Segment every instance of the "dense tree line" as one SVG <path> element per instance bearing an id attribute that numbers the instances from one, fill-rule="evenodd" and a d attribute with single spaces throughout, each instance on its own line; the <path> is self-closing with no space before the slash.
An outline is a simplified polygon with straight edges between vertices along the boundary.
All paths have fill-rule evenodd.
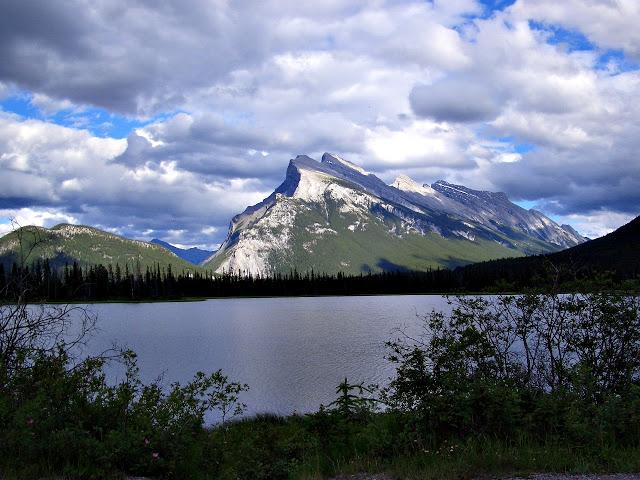
<path id="1" fill-rule="evenodd" d="M 7 299 L 15 298 L 18 292 L 26 291 L 29 299 L 53 301 L 122 299 L 127 300 L 174 299 L 194 297 L 257 296 L 367 294 L 378 293 L 419 293 L 428 291 L 449 292 L 459 288 L 452 271 L 438 269 L 426 272 L 392 272 L 351 276 L 342 274 L 330 275 L 311 272 L 300 273 L 294 270 L 287 274 L 277 274 L 269 276 L 260 276 L 232 274 L 216 275 L 211 272 L 174 272 L 170 266 L 163 268 L 157 265 L 144 271 L 130 271 L 128 267 L 95 265 L 81 268 L 76 262 L 57 271 L 50 266 L 48 260 L 38 261 L 30 267 L 20 267 L 16 264 L 7 272 L 0 263 L 0 290 Z"/>
<path id="2" fill-rule="evenodd" d="M 131 271 L 127 265 L 122 269 L 119 264 L 112 266 L 94 265 L 83 267 L 75 262 L 60 269 L 51 268 L 49 260 L 36 260 L 31 266 L 21 267 L 14 263 L 10 271 L 6 272 L 0 264 L 0 292 L 10 299 L 15 298 L 20 292 L 31 300 L 67 301 L 72 300 L 142 299 L 165 298 L 174 298 L 184 296 L 184 292 L 177 288 L 177 282 L 184 278 L 188 278 L 196 285 L 204 277 L 199 274 L 193 275 L 190 279 L 186 274 L 174 275 L 170 264 L 165 270 L 158 265 L 153 269 L 147 268 L 143 273 L 138 266 Z"/>
<path id="3" fill-rule="evenodd" d="M 301 273 L 294 270 L 286 274 L 280 273 L 268 276 L 231 274 L 217 275 L 210 271 L 173 271 L 171 266 L 141 269 L 108 265 L 81 266 L 75 262 L 60 269 L 53 268 L 47 260 L 38 260 L 30 266 L 21 267 L 14 263 L 8 272 L 0 263 L 0 297 L 9 300 L 15 299 L 19 291 L 26 295 L 30 301 L 54 301 L 147 300 L 176 299 L 200 297 L 337 295 L 446 293 L 523 291 L 531 288 L 542 289 L 546 286 L 559 285 L 571 290 L 591 285 L 598 288 L 603 281 L 609 284 L 633 281 L 637 284 L 638 272 L 623 275 L 606 273 L 603 269 L 593 268 L 572 269 L 568 264 L 555 265 L 541 257 L 529 257 L 522 259 L 485 262 L 455 269 L 435 269 L 424 272 L 396 271 L 355 275 L 317 273 L 313 271 Z"/>

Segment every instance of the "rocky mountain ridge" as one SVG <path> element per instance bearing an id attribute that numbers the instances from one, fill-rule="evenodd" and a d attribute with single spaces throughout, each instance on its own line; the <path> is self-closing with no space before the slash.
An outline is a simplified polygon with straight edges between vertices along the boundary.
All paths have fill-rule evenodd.
<path id="1" fill-rule="evenodd" d="M 340 271 L 355 273 L 393 269 L 419 269 L 456 266 L 486 259 L 556 251 L 576 245 L 585 240 L 572 229 L 562 226 L 537 211 L 524 209 L 510 202 L 505 194 L 479 191 L 441 181 L 422 186 L 404 174 L 388 185 L 376 176 L 336 155 L 325 153 L 320 162 L 302 154 L 289 162 L 284 182 L 267 198 L 232 218 L 227 238 L 216 253 L 204 262 L 204 266 L 220 272 L 232 272 L 246 274 L 269 274 L 294 270 L 312 270 L 333 273 Z"/>

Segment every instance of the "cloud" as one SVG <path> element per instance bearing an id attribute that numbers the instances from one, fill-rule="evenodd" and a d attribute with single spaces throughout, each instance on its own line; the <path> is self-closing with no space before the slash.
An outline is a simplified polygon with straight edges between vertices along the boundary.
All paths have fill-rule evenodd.
<path id="1" fill-rule="evenodd" d="M 10 90 L 9 86 L 2 82 L 0 82 L 0 101 L 6 98 L 10 94 Z"/>
<path id="2" fill-rule="evenodd" d="M 499 106 L 493 97 L 493 93 L 486 87 L 469 80 L 462 80 L 448 79 L 429 85 L 419 85 L 413 88 L 410 95 L 410 101 L 413 111 L 420 116 L 433 118 L 438 121 L 463 122 L 475 122 L 494 119 L 500 111 Z"/>
<path id="3" fill-rule="evenodd" d="M 392 130 L 382 127 L 369 132 L 366 147 L 367 168 L 371 166 L 379 170 L 423 167 L 445 167 L 453 169 L 474 167 L 473 161 L 464 155 L 462 146 L 468 142 L 471 134 L 428 120 L 416 122 L 401 130 Z"/>
<path id="4" fill-rule="evenodd" d="M 640 75 L 638 70 L 624 71 L 600 68 L 599 52 L 593 51 L 567 50 L 564 45 L 551 43 L 547 26 L 538 27 L 528 20 L 543 21 L 541 10 L 529 6 L 548 3 L 520 1 L 511 8 L 485 19 L 476 19 L 465 34 L 469 41 L 465 51 L 471 62 L 464 70 L 446 73 L 434 81 L 415 85 L 410 96 L 411 106 L 417 115 L 450 123 L 458 133 L 465 127 L 462 123 L 475 123 L 479 136 L 469 136 L 467 153 L 476 156 L 475 168 L 450 171 L 449 177 L 474 186 L 507 192 L 512 198 L 538 201 L 546 211 L 570 218 L 590 218 L 600 223 L 589 228 L 591 232 L 608 230 L 615 222 L 603 222 L 606 215 L 618 220 L 640 214 L 640 163 L 636 160 L 640 137 L 638 100 L 640 95 Z M 487 150 L 479 147 L 483 142 L 482 134 L 527 146 L 523 152 Z M 563 3 L 556 8 L 567 14 L 580 10 L 575 4 L 572 9 Z M 604 17 L 614 25 L 619 18 Z M 615 46 L 613 39 L 605 44 Z"/>
<path id="5" fill-rule="evenodd" d="M 452 6 L 432 6 L 415 2 L 398 5 L 380 3 L 372 7 L 350 2 L 329 2 L 303 8 L 295 2 L 267 1 L 258 3 L 194 0 L 158 4 L 141 0 L 118 3 L 96 3 L 89 8 L 79 0 L 53 5 L 30 0 L 5 6 L 0 24 L 0 80 L 56 99 L 97 106 L 121 113 L 145 116 L 175 108 L 184 102 L 186 94 L 207 88 L 217 81 L 225 81 L 237 70 L 256 68 L 275 56 L 293 51 L 335 49 L 370 55 L 450 68 L 463 65 L 466 61 L 460 48 L 461 42 L 456 31 L 437 22 L 455 19 L 462 13 L 478 10 L 475 2 L 459 2 Z M 371 49 L 373 41 L 379 48 Z"/>
<path id="6" fill-rule="evenodd" d="M 43 113 L 46 115 L 50 115 L 63 110 L 68 110 L 74 107 L 73 103 L 67 99 L 55 99 L 41 93 L 37 93 L 32 96 L 31 103 Z"/>
<path id="7" fill-rule="evenodd" d="M 81 0 L 52 4 L 27 0 L 6 5 L 0 18 L 0 98 L 26 94 L 37 118 L 27 119 L 7 113 L 0 113 L 0 209 L 51 212 L 139 237 L 164 236 L 180 243 L 215 244 L 224 236 L 229 218 L 265 196 L 280 182 L 289 159 L 302 152 L 313 156 L 334 150 L 386 179 L 405 171 L 426 182 L 444 178 L 474 187 L 506 191 L 512 198 L 532 200 L 569 219 L 591 218 L 603 229 L 631 214 L 640 212 L 639 187 L 640 73 L 636 65 L 640 44 L 636 26 L 640 21 L 637 2 L 521 0 L 494 12 L 474 0 L 439 1 L 381 0 L 366 3 L 338 0 L 311 3 L 289 0 L 241 1 L 207 0 L 167 1 L 160 4 L 141 0 L 87 4 Z M 99 120 L 87 118 L 93 106 L 107 110 L 99 122 L 115 122 L 124 139 L 99 138 L 110 129 L 87 129 Z M 588 38 L 578 49 L 558 41 L 562 34 Z M 53 124 L 62 110 L 67 127 Z"/>
<path id="8" fill-rule="evenodd" d="M 96 3 L 89 9 L 83 1 L 73 1 L 55 5 L 29 0 L 5 5 L 0 23 L 0 79 L 49 96 L 102 107 L 122 113 L 147 116 L 160 108 L 179 104 L 183 98 L 181 92 L 186 88 L 197 88 L 214 78 L 220 78 L 234 68 L 259 62 L 269 41 L 269 33 L 249 6 L 236 11 L 223 1 L 191 0 L 179 3 L 169 2 L 159 5 L 141 0 L 123 3 Z"/>
<path id="9" fill-rule="evenodd" d="M 596 238 L 604 235 L 614 230 L 620 226 L 629 222 L 635 218 L 635 215 L 626 214 L 613 211 L 601 210 L 595 210 L 590 214 L 572 214 L 565 216 L 558 217 L 557 220 L 563 223 L 570 223 L 584 235 L 590 238 Z"/>
<path id="10" fill-rule="evenodd" d="M 514 16 L 526 19 L 532 19 L 552 25 L 558 25 L 581 32 L 588 37 L 591 41 L 604 48 L 620 49 L 632 57 L 640 58 L 640 31 L 637 24 L 640 19 L 640 4 L 634 0 L 588 0 L 565 0 L 561 2 L 550 0 L 537 0 L 535 1 L 520 1 L 514 6 L 513 11 Z"/>
<path id="11" fill-rule="evenodd" d="M 268 195 L 270 186 L 265 188 L 260 179 L 249 179 L 241 182 L 222 178 L 208 180 L 179 167 L 176 161 L 169 160 L 149 161 L 131 165 L 124 165 L 115 161 L 128 147 L 128 141 L 98 138 L 87 132 L 36 120 L 21 121 L 11 116 L 0 113 L 0 167 L 4 173 L 0 177 L 0 203 L 4 217 L 16 216 L 22 223 L 35 221 L 39 224 L 66 221 L 78 222 L 101 226 L 140 238 L 142 232 L 150 229 L 160 234 L 171 229 L 185 230 L 185 239 L 203 244 L 202 225 L 225 226 L 231 216 Z M 209 231 L 216 233 L 215 238 L 206 238 L 208 244 L 217 242 L 224 233 L 224 228 Z"/>
<path id="12" fill-rule="evenodd" d="M 14 210 L 8 209 L 0 209 L 0 216 L 10 220 L 0 224 L 0 235 L 4 235 L 19 227 L 24 226 L 32 225 L 48 227 L 61 223 L 78 223 L 78 219 L 74 216 L 65 214 L 55 209 L 22 208 Z"/>
<path id="13" fill-rule="evenodd" d="M 522 198 L 541 199 L 550 210 L 564 214 L 574 213 L 586 214 L 603 209 L 637 216 L 640 212 L 640 164 L 637 160 L 637 152 L 640 147 L 640 137 L 638 97 L 640 78 L 637 72 L 625 72 L 611 75 L 600 71 L 594 81 L 593 95 L 583 105 L 565 113 L 518 110 L 508 107 L 491 125 L 499 135 L 514 137 L 537 147 L 524 155 L 517 165 L 494 166 L 486 170 L 486 176 L 498 187 Z"/>

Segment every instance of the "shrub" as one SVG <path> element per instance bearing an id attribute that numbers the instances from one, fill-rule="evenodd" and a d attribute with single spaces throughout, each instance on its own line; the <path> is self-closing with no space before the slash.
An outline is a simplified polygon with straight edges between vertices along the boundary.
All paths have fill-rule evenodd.
<path id="1" fill-rule="evenodd" d="M 637 445 L 639 422 L 633 409 L 637 407 L 640 372 L 640 319 L 638 297 L 614 292 L 603 293 L 502 296 L 494 297 L 458 297 L 452 300 L 453 308 L 450 315 L 434 312 L 425 318 L 425 335 L 415 339 L 405 337 L 389 343 L 391 361 L 397 364 L 396 374 L 385 393 L 390 408 L 419 415 L 423 433 L 442 439 L 453 436 L 486 435 L 508 438 L 523 432 L 541 439 L 551 436 L 564 436 L 580 443 L 615 442 Z M 628 413 L 628 419 L 623 422 L 619 416 Z"/>
<path id="2" fill-rule="evenodd" d="M 101 477 L 119 472 L 141 475 L 156 475 L 194 478 L 210 469 L 211 459 L 206 448 L 207 432 L 203 426 L 206 412 L 218 411 L 220 416 L 241 413 L 244 407 L 238 401 L 238 396 L 247 386 L 231 382 L 220 370 L 209 375 L 198 372 L 192 381 L 184 385 L 174 382 L 166 392 L 158 383 L 144 385 L 139 378 L 134 353 L 125 351 L 120 358 L 126 368 L 126 380 L 111 386 L 105 381 L 104 358 L 90 358 L 72 366 L 65 351 L 61 348 L 56 354 L 40 353 L 30 359 L 27 367 L 17 369 L 2 386 L 0 398 L 0 442 L 3 446 L 0 462 L 7 470 L 21 472 L 25 464 L 42 473 L 55 472 L 74 477 Z"/>

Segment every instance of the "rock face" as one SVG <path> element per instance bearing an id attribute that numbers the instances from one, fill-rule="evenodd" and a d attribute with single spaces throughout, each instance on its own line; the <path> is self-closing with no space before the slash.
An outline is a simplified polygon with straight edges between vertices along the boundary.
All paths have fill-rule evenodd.
<path id="1" fill-rule="evenodd" d="M 295 270 L 334 273 L 338 272 L 357 273 L 373 271 L 414 269 L 421 270 L 437 267 L 450 267 L 488 259 L 556 251 L 582 243 L 584 239 L 571 228 L 562 227 L 535 210 L 526 210 L 510 202 L 505 194 L 479 191 L 441 181 L 428 185 L 420 185 L 407 176 L 400 176 L 390 185 L 359 167 L 335 155 L 325 153 L 319 162 L 307 156 L 299 156 L 290 161 L 284 182 L 268 197 L 232 219 L 227 238 L 217 252 L 202 264 L 206 267 L 221 272 L 261 275 Z"/>
<path id="2" fill-rule="evenodd" d="M 451 184 L 441 180 L 433 183 L 432 188 L 474 212 L 473 218 L 489 227 L 500 229 L 510 228 L 530 236 L 563 248 L 567 248 L 577 245 L 585 240 L 571 227 L 567 225 L 560 226 L 540 212 L 532 209 L 527 210 L 511 202 L 505 194 L 501 192 L 497 193 L 473 190 L 463 186 Z"/>

